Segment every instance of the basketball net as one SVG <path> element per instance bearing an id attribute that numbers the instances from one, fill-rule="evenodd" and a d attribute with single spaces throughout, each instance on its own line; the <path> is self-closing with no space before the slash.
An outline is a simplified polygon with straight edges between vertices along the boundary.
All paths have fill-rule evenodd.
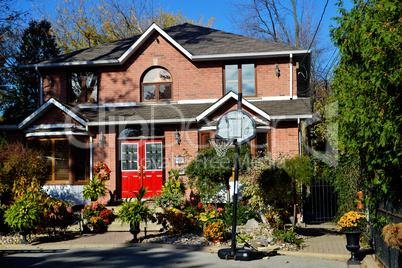
<path id="1" fill-rule="evenodd" d="M 218 157 L 223 157 L 225 156 L 228 149 L 233 143 L 233 139 L 225 140 L 224 139 L 210 138 L 209 141 L 210 143 L 214 148 Z"/>

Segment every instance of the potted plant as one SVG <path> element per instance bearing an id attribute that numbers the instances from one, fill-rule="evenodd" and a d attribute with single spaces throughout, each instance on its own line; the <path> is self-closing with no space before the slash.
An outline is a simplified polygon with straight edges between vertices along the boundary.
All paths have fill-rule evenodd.
<path id="1" fill-rule="evenodd" d="M 347 244 L 346 248 L 351 252 L 351 257 L 348 261 L 348 264 L 360 264 L 359 259 L 355 257 L 355 253 L 360 249 L 359 239 L 361 234 L 366 226 L 366 216 L 359 213 L 355 211 L 351 211 L 344 214 L 341 218 L 337 223 L 341 232 L 346 234 Z"/>
<path id="2" fill-rule="evenodd" d="M 111 172 L 107 165 L 104 163 L 98 163 L 93 170 L 94 175 L 93 177 L 88 184 L 84 186 L 83 194 L 84 198 L 89 199 L 92 201 L 98 200 L 100 196 L 101 197 L 105 196 L 107 192 L 106 181 L 110 179 L 110 172 Z"/>
<path id="3" fill-rule="evenodd" d="M 22 243 L 27 244 L 28 242 L 26 236 L 36 227 L 40 224 L 43 212 L 41 208 L 42 204 L 39 199 L 40 197 L 32 193 L 27 192 L 26 194 L 19 198 L 16 198 L 14 203 L 5 211 L 4 218 L 5 222 L 12 228 L 16 231 L 19 231 L 23 238 Z"/>
<path id="4" fill-rule="evenodd" d="M 130 231 L 134 236 L 132 242 L 137 243 L 138 241 L 137 236 L 140 231 L 140 224 L 142 221 L 146 223 L 151 215 L 151 211 L 149 207 L 145 203 L 142 199 L 145 195 L 147 191 L 148 187 L 145 188 L 141 187 L 138 193 L 134 193 L 137 199 L 130 198 L 126 200 L 119 206 L 118 211 L 118 217 L 124 222 L 130 224 Z"/>

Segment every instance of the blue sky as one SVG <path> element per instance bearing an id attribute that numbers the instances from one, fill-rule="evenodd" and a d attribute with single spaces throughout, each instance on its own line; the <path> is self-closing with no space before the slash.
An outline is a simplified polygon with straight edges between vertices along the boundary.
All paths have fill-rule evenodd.
<path id="1" fill-rule="evenodd" d="M 236 32 L 230 18 L 230 3 L 234 1 L 226 0 L 195 0 L 197 1 L 189 0 L 159 0 L 163 8 L 169 11 L 175 11 L 182 10 L 183 14 L 186 15 L 188 19 L 198 20 L 202 13 L 205 23 L 212 15 L 216 20 L 212 27 L 221 30 L 231 32 Z M 323 21 L 324 32 L 328 35 L 330 23 L 330 18 L 336 16 L 336 5 L 337 0 L 330 0 L 324 16 Z M 51 14 L 51 10 L 58 1 L 50 0 L 17 0 L 24 9 L 29 9 L 32 4 L 39 4 L 39 6 L 46 6 Z M 316 9 L 320 16 L 324 9 L 325 1 L 316 1 L 319 3 Z M 346 0 L 347 4 L 350 1 Z"/>

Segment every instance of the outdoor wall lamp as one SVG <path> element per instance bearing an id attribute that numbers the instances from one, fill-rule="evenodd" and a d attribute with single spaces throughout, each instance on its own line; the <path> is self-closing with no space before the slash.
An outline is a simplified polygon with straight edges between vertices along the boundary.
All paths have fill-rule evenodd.
<path id="1" fill-rule="evenodd" d="M 176 130 L 175 134 L 175 138 L 178 145 L 180 145 L 181 141 L 181 134 Z"/>
<path id="2" fill-rule="evenodd" d="M 106 138 L 102 132 L 101 131 L 99 139 L 100 141 L 101 147 L 104 148 L 106 143 Z"/>
<path id="3" fill-rule="evenodd" d="M 278 78 L 280 75 L 279 65 L 276 63 L 275 66 L 275 73 Z"/>

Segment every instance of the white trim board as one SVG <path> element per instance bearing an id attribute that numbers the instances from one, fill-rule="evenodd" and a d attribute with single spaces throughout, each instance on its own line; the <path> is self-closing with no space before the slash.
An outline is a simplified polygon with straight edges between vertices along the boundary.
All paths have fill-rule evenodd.
<path id="1" fill-rule="evenodd" d="M 86 125 L 86 122 L 81 118 L 74 113 L 69 109 L 59 102 L 53 98 L 49 100 L 19 124 L 18 127 L 20 129 L 24 127 L 31 122 L 36 119 L 45 112 L 53 105 L 57 107 L 79 123 L 84 126 Z"/>

